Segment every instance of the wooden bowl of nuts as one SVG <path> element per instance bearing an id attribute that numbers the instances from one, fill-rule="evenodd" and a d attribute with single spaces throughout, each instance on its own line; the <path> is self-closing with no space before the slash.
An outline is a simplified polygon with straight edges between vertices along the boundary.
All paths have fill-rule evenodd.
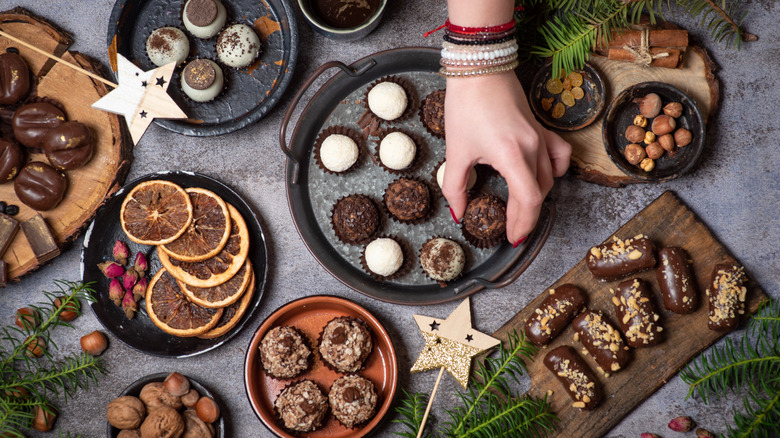
<path id="1" fill-rule="evenodd" d="M 604 108 L 606 100 L 605 87 L 602 79 L 596 70 L 589 64 L 585 64 L 583 69 L 575 70 L 569 74 L 562 72 L 555 78 L 552 71 L 552 62 L 548 61 L 534 76 L 529 94 L 529 99 L 531 108 L 538 120 L 548 128 L 560 131 L 575 131 L 586 127 L 596 120 Z"/>
<path id="2" fill-rule="evenodd" d="M 646 82 L 634 85 L 624 90 L 612 101 L 607 110 L 602 129 L 603 142 L 608 155 L 621 171 L 638 180 L 659 182 L 674 179 L 688 172 L 695 164 L 704 148 L 705 126 L 702 114 L 694 99 L 671 85 L 659 82 Z"/>

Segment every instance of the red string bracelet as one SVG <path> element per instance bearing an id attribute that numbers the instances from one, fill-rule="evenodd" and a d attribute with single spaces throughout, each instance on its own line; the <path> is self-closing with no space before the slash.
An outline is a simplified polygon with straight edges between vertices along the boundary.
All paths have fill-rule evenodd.
<path id="1" fill-rule="evenodd" d="M 496 26 L 474 27 L 466 27 L 453 24 L 447 18 L 445 25 L 449 31 L 462 34 L 470 34 L 493 33 L 504 32 L 513 29 L 515 25 L 515 20 L 513 19 L 506 23 Z"/>

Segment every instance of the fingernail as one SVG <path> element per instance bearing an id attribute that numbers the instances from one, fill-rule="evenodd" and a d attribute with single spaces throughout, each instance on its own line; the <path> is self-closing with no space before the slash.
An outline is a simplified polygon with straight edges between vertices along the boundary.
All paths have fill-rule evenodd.
<path id="1" fill-rule="evenodd" d="M 516 242 L 513 244 L 513 248 L 515 248 L 522 243 L 527 239 L 527 236 L 520 239 Z"/>
<path id="2" fill-rule="evenodd" d="M 450 212 L 453 219 L 456 223 L 456 224 L 460 224 L 460 223 L 455 214 L 453 209 L 450 206 L 449 208 Z"/>

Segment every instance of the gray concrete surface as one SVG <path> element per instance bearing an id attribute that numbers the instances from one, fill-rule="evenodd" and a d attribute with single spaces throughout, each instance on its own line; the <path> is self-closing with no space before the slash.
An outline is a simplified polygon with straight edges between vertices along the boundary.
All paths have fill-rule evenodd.
<path id="1" fill-rule="evenodd" d="M 421 35 L 446 19 L 444 1 L 392 1 L 378 30 L 360 42 L 338 43 L 312 33 L 299 14 L 300 54 L 293 81 L 281 104 L 263 121 L 234 134 L 212 138 L 187 138 L 153 126 L 135 149 L 135 157 L 129 180 L 154 171 L 185 169 L 209 174 L 225 182 L 247 197 L 264 221 L 270 250 L 271 274 L 259 317 L 229 343 L 213 352 L 183 360 L 153 358 L 130 349 L 114 338 L 104 357 L 109 373 L 101 377 L 98 385 L 59 405 L 62 411 L 56 427 L 92 438 L 105 435 L 104 406 L 132 381 L 147 374 L 177 370 L 198 380 L 219 393 L 233 438 L 269 436 L 247 403 L 242 378 L 244 353 L 255 328 L 275 309 L 294 298 L 321 293 L 337 294 L 365 306 L 383 321 L 395 340 L 400 362 L 400 386 L 412 391 L 430 391 L 436 372 L 410 375 L 408 371 L 423 342 L 412 320 L 412 313 L 447 316 L 458 303 L 416 308 L 381 303 L 346 288 L 321 268 L 304 246 L 294 228 L 285 200 L 284 157 L 277 147 L 278 126 L 291 95 L 318 65 L 332 59 L 350 62 L 377 51 L 410 45 L 437 46 L 439 38 L 424 39 Z M 780 3 L 770 0 L 747 1 L 746 27 L 761 38 L 737 52 L 713 43 L 695 21 L 675 12 L 669 16 L 691 32 L 692 41 L 707 47 L 719 68 L 723 94 L 720 112 L 708 129 L 708 144 L 698 167 L 688 175 L 668 183 L 610 189 L 566 177 L 557 182 L 552 194 L 559 212 L 549 240 L 534 263 L 516 283 L 502 290 L 484 291 L 472 297 L 474 326 L 485 332 L 493 332 L 578 261 L 590 245 L 603 239 L 665 190 L 674 190 L 692 207 L 770 295 L 780 299 L 778 245 L 780 234 L 780 161 L 778 151 L 778 105 L 780 90 L 777 85 Z M 711 430 L 722 432 L 741 402 L 737 397 L 706 405 L 695 399 L 685 400 L 687 386 L 676 376 L 609 433 L 608 437 L 636 437 L 647 430 L 671 437 L 666 425 L 670 418 L 686 413 Z M 18 5 L 54 21 L 74 34 L 74 48 L 106 62 L 105 34 L 112 1 L 1 0 L 0 11 Z M 19 283 L 0 291 L 0 323 L 11 323 L 16 308 L 42 297 L 40 290 L 52 289 L 54 279 L 78 280 L 81 238 L 66 253 Z M 61 330 L 54 336 L 63 354 L 78 349 L 78 337 L 101 327 L 90 311 L 76 322 L 76 330 Z M 456 403 L 456 382 L 445 377 L 433 412 L 444 420 L 443 409 Z M 388 421 L 378 432 L 382 437 L 400 429 Z"/>

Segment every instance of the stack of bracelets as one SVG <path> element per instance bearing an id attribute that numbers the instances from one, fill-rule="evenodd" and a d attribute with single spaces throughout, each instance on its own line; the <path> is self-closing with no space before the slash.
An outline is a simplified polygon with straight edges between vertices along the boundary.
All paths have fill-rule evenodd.
<path id="1" fill-rule="evenodd" d="M 446 28 L 440 62 L 442 66 L 440 73 L 447 77 L 465 77 L 494 74 L 515 69 L 518 65 L 518 47 L 515 37 L 515 24 L 514 20 L 498 26 L 474 27 L 464 27 L 452 24 L 448 19 L 445 24 Z"/>

